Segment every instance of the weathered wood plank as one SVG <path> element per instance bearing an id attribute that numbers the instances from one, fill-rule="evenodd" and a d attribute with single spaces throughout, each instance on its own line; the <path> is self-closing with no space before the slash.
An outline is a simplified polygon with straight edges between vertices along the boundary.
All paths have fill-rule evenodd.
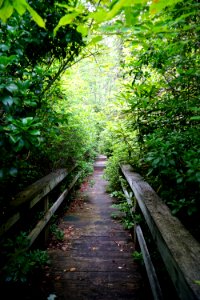
<path id="1" fill-rule="evenodd" d="M 49 195 L 47 195 L 43 198 L 44 204 L 44 212 L 46 215 L 47 210 L 48 212 L 49 206 Z M 43 233 L 45 244 L 47 240 L 48 240 L 49 232 L 49 226 L 46 226 L 45 230 L 44 231 L 44 235 Z"/>
<path id="2" fill-rule="evenodd" d="M 25 203 L 29 203 L 29 208 L 31 208 L 45 196 L 68 175 L 71 170 L 69 171 L 66 169 L 59 169 L 38 180 L 29 186 L 23 191 L 21 192 L 11 201 L 10 205 L 11 209 L 13 207 L 18 207 L 24 204 Z"/>
<path id="3" fill-rule="evenodd" d="M 15 214 L 6 221 L 5 223 L 1 225 L 0 230 L 0 236 L 1 236 L 7 232 L 20 218 L 20 214 L 19 212 Z"/>
<path id="4" fill-rule="evenodd" d="M 144 238 L 141 227 L 140 226 L 135 224 L 134 229 L 134 239 L 136 244 L 136 239 L 138 240 L 140 248 L 141 249 L 147 273 L 153 296 L 155 300 L 163 299 L 162 291 L 161 290 L 157 276 L 155 269 L 151 260 L 151 258 Z M 121 185 L 127 202 L 129 206 L 131 215 L 134 221 L 134 214 L 136 210 L 136 205 L 137 201 L 135 199 L 134 203 L 130 194 L 125 187 L 123 183 L 123 181 L 121 181 Z"/>
<path id="5" fill-rule="evenodd" d="M 25 204 L 27 205 L 26 208 L 31 208 L 45 196 L 63 180 L 75 167 L 74 165 L 70 170 L 64 169 L 60 169 L 56 171 L 51 173 L 29 186 L 23 191 L 18 194 L 10 203 L 10 208 L 12 212 L 13 210 L 13 215 L 8 217 L 7 221 L 4 222 L 0 227 L 0 236 L 4 234 L 21 218 L 25 211 L 21 211 L 21 207 Z"/>
<path id="6" fill-rule="evenodd" d="M 119 258 L 118 256 L 117 260 L 113 259 L 112 259 L 106 255 L 103 256 L 105 257 L 96 257 L 94 260 L 94 257 L 83 257 L 77 256 L 75 260 L 72 260 L 72 259 L 69 254 L 67 257 L 67 255 L 60 257 L 60 254 L 57 254 L 56 250 L 49 250 L 49 252 L 51 256 L 51 258 L 56 266 L 64 266 L 64 268 L 65 272 L 69 272 L 71 267 L 73 267 L 80 272 L 114 272 L 112 271 L 123 273 L 132 272 L 132 271 L 135 267 L 135 265 L 134 260 L 128 260 L 129 263 L 127 265 L 127 257 Z M 104 245 L 104 250 L 106 249 L 107 251 L 107 244 Z M 106 252 L 105 250 L 104 253 Z M 129 257 L 130 259 L 130 254 Z"/>
<path id="7" fill-rule="evenodd" d="M 139 225 L 136 225 L 136 232 L 139 243 L 142 253 L 146 269 L 153 296 L 155 300 L 162 300 L 163 298 L 162 292 L 160 287 L 158 279 L 156 273 L 155 269 L 151 260 L 151 258 L 145 241 L 141 228 Z"/>
<path id="8" fill-rule="evenodd" d="M 47 224 L 48 223 L 52 216 L 59 207 L 68 194 L 72 187 L 73 187 L 80 176 L 81 172 L 79 172 L 75 177 L 71 183 L 68 187 L 60 196 L 50 209 L 46 212 L 45 216 L 39 221 L 35 227 L 30 233 L 28 236 L 29 240 L 30 240 L 29 244 L 29 248 L 31 246 L 41 232 Z"/>
<path id="9" fill-rule="evenodd" d="M 200 245 L 186 229 L 178 219 L 172 215 L 169 209 L 158 196 L 148 183 L 138 174 L 133 172 L 133 169 L 128 165 L 124 165 L 120 168 L 134 193 L 146 221 L 163 260 L 180 298 L 184 300 L 189 300 L 200 299 L 200 286 L 195 281 L 200 280 Z"/>

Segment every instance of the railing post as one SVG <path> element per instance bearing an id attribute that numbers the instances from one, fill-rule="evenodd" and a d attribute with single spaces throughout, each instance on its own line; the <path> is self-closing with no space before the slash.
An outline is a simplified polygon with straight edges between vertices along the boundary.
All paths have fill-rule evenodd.
<path id="1" fill-rule="evenodd" d="M 136 229 L 137 225 L 138 225 L 135 219 L 134 214 L 136 217 L 136 215 L 139 210 L 138 208 L 139 208 L 137 204 L 137 203 L 136 199 L 134 205 L 133 209 L 134 213 L 133 218 L 134 221 L 133 238 L 135 251 L 140 251 L 140 247 L 137 236 Z"/>
<path id="2" fill-rule="evenodd" d="M 46 214 L 49 208 L 49 195 L 48 195 L 44 197 L 44 214 Z M 44 237 L 44 243 L 46 243 L 48 239 L 49 233 L 49 225 L 48 223 L 44 230 L 44 234 L 43 239 Z"/>

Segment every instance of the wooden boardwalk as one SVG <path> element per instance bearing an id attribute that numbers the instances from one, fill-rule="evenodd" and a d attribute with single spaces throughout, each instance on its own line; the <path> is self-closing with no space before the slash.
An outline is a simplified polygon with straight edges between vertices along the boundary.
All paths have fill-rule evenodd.
<path id="1" fill-rule="evenodd" d="M 128 231 L 123 229 L 122 224 L 118 221 L 114 220 L 111 215 L 115 209 L 111 207 L 113 200 L 106 191 L 107 182 L 102 177 L 106 161 L 104 156 L 100 156 L 95 163 L 94 168 L 94 172 L 90 179 L 90 184 L 84 189 L 82 189 L 83 197 L 81 206 L 79 205 L 74 209 L 69 209 L 63 217 L 59 225 L 65 233 L 65 239 L 62 247 L 58 248 L 49 246 L 48 250 L 52 263 L 49 272 L 53 279 L 49 294 L 56 295 L 55 300 L 61 300 L 65 299 L 74 300 L 110 300 L 108 299 L 125 300 L 131 299 L 140 300 L 145 300 L 152 299 L 151 293 L 146 286 L 139 264 L 134 261 L 131 255 L 134 251 L 134 247 L 132 239 Z"/>

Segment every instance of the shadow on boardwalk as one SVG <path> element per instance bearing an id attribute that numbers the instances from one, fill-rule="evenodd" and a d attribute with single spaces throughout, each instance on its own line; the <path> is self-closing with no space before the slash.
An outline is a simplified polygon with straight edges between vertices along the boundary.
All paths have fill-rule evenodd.
<path id="1" fill-rule="evenodd" d="M 103 171 L 106 161 L 105 157 L 99 156 L 94 165 L 94 172 L 90 179 L 91 184 L 81 188 L 81 199 L 76 207 L 71 207 L 62 218 L 59 225 L 61 229 L 65 232 L 65 237 L 64 242 L 61 247 L 54 247 L 50 244 L 48 250 L 52 262 L 47 274 L 51 280 L 51 284 L 49 291 L 53 299 L 60 300 L 66 299 L 75 300 L 110 300 L 108 299 L 125 300 L 131 299 L 140 300 L 146 300 L 151 299 L 151 293 L 145 286 L 140 267 L 133 259 L 131 255 L 134 250 L 133 242 L 128 231 L 124 230 L 121 223 L 112 219 L 111 215 L 114 210 L 111 206 L 113 199 L 106 192 L 106 187 L 107 183 L 103 178 Z"/>

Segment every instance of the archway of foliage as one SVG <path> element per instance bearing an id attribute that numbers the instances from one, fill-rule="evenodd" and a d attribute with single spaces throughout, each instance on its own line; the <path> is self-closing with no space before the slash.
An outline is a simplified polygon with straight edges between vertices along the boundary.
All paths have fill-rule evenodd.
<path id="1" fill-rule="evenodd" d="M 1 149 L 2 165 L 0 173 L 4 187 L 6 182 L 26 184 L 41 173 L 74 159 L 80 160 L 80 156 L 91 147 L 100 131 L 100 148 L 110 157 L 107 172 L 112 188 L 117 188 L 118 161 L 130 163 L 150 181 L 156 190 L 177 215 L 195 225 L 198 232 L 197 217 L 200 211 L 199 196 L 200 168 L 199 149 L 199 25 L 199 2 L 194 0 L 147 1 L 143 0 L 85 1 L 68 1 L 64 5 L 61 1 L 55 5 L 55 1 L 30 1 L 30 7 L 24 4 L 25 0 L 18 0 L 11 2 L 6 0 L 0 2 L 0 16 L 6 23 L 1 23 L 1 55 L 0 59 L 1 73 Z M 112 53 L 117 53 L 118 65 L 114 73 L 109 73 L 108 77 L 117 76 L 113 82 L 116 93 L 110 92 L 108 85 L 102 86 L 100 79 L 89 83 L 91 100 L 95 102 L 85 106 L 86 102 L 68 88 L 63 92 L 63 84 L 53 85 L 63 72 L 83 57 L 94 57 L 90 47 L 102 39 L 104 35 L 109 36 L 117 36 L 120 42 Z M 56 155 L 57 149 L 68 149 L 67 153 L 62 152 L 59 160 Z M 101 99 L 106 97 L 105 90 L 111 94 L 110 101 L 105 102 Z M 38 170 L 38 162 L 42 159 L 44 163 L 42 169 Z M 88 85 L 82 93 L 87 98 L 85 91 L 89 91 Z M 102 90 L 97 94 L 94 86 L 98 87 Z M 91 123 L 92 135 L 87 133 Z M 76 80 L 79 87 L 82 81 Z M 98 100 L 104 107 L 97 105 Z M 2 17 L 6 10 L 8 15 Z M 96 77 L 102 77 L 100 72 Z"/>

